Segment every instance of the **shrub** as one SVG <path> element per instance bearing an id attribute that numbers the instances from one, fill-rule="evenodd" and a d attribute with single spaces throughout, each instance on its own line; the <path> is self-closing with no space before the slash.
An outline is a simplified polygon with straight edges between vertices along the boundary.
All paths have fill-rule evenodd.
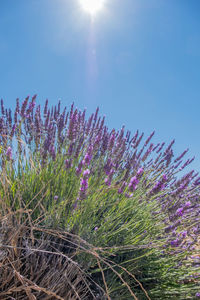
<path id="1" fill-rule="evenodd" d="M 197 254 L 199 239 L 199 202 L 200 178 L 194 170 L 181 175 L 185 169 L 194 159 L 183 160 L 187 150 L 174 159 L 173 148 L 174 140 L 167 147 L 164 143 L 153 145 L 152 140 L 154 132 L 142 143 L 143 135 L 137 131 L 133 136 L 124 127 L 119 131 L 109 130 L 105 123 L 105 119 L 98 116 L 98 110 L 87 119 L 85 109 L 82 113 L 72 105 L 69 111 L 65 108 L 61 110 L 61 103 L 49 109 L 47 100 L 42 113 L 40 105 L 36 106 L 36 95 L 32 99 L 26 98 L 20 107 L 18 98 L 13 115 L 11 109 L 5 109 L 1 100 L 0 132 L 1 136 L 1 181 L 0 188 L 1 202 L 1 272 L 0 297 L 10 295 L 19 299 L 79 299 L 193 299 L 199 290 L 199 258 Z"/>

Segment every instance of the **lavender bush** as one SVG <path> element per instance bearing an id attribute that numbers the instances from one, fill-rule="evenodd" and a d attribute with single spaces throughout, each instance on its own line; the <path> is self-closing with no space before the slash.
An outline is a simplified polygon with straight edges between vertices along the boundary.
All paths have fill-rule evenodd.
<path id="1" fill-rule="evenodd" d="M 1 234 L 6 233 L 14 226 L 20 236 L 13 246 L 13 236 L 1 245 L 2 253 L 7 250 L 20 248 L 27 253 L 28 249 L 32 249 L 28 257 L 35 254 L 34 250 L 49 251 L 49 256 L 53 255 L 52 236 L 60 238 L 56 256 L 60 253 L 75 261 L 76 271 L 78 265 L 84 274 L 77 285 L 76 293 L 68 294 L 64 291 L 60 292 L 54 287 L 41 285 L 37 282 L 38 289 L 50 289 L 52 299 L 90 299 L 194 299 L 199 297 L 200 285 L 200 262 L 198 254 L 200 225 L 199 220 L 200 204 L 199 200 L 200 178 L 194 170 L 183 173 L 194 159 L 184 159 L 188 149 L 175 158 L 173 151 L 174 140 L 168 146 L 164 143 L 152 144 L 154 132 L 146 139 L 138 131 L 133 135 L 123 127 L 119 131 L 107 129 L 104 118 L 99 117 L 99 109 L 87 119 L 85 110 L 81 112 L 72 105 L 69 110 L 61 108 L 60 101 L 56 107 L 49 108 L 47 100 L 42 111 L 41 105 L 36 105 L 36 95 L 32 99 L 26 98 L 20 106 L 17 98 L 15 111 L 5 108 L 1 99 L 0 137 L 1 177 L 0 191 L 1 199 Z M 31 299 L 27 293 L 20 298 L 20 291 L 10 291 L 10 286 L 1 282 L 0 295 L 6 295 L 6 288 L 9 294 L 17 293 L 17 299 Z M 30 292 L 40 298 L 33 286 L 36 282 L 33 275 Z M 27 280 L 30 280 L 30 272 L 26 272 Z M 3 255 L 0 260 L 8 264 Z M 45 264 L 49 257 L 44 257 Z M 19 273 L 24 271 L 22 265 Z M 25 228 L 26 234 L 20 229 Z M 81 282 L 84 289 L 80 288 Z M 85 293 L 86 285 L 88 289 Z"/>

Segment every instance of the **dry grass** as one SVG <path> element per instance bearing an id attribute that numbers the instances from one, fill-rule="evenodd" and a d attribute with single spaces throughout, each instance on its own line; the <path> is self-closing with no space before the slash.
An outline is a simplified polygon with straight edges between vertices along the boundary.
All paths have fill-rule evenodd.
<path id="1" fill-rule="evenodd" d="M 64 233 L 62 235 L 55 231 L 51 231 L 20 224 L 12 217 L 1 223 L 0 234 L 0 299 L 34 300 L 39 299 L 47 300 L 54 299 L 66 300 L 85 299 L 104 299 L 104 291 L 91 281 L 79 265 L 73 259 L 82 246 L 80 241 L 75 236 Z"/>
<path id="2" fill-rule="evenodd" d="M 116 265 L 134 279 L 146 295 L 146 299 L 150 299 L 143 287 L 130 272 L 116 264 L 110 260 L 103 258 L 102 254 L 107 252 L 101 248 L 96 248 L 72 233 L 43 228 L 36 223 L 32 224 L 30 219 L 29 210 L 24 213 L 20 212 L 20 218 L 12 213 L 4 217 L 0 218 L 0 299 L 19 300 L 51 300 L 55 299 L 66 300 L 83 300 L 85 299 L 90 300 L 97 299 L 102 300 L 111 299 L 109 295 L 109 288 L 105 280 L 103 265 L 111 269 L 119 278 L 122 283 L 129 291 L 133 299 L 138 299 L 129 285 L 115 269 Z M 91 259 L 95 259 L 101 273 L 105 289 L 99 286 L 77 261 L 77 257 L 81 252 L 90 255 Z"/>

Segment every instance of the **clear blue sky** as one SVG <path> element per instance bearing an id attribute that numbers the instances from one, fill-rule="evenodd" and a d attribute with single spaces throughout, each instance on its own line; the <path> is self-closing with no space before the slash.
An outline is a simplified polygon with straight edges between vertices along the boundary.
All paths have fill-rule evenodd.
<path id="1" fill-rule="evenodd" d="M 155 128 L 156 132 L 155 141 L 171 141 L 174 137 L 176 141 L 175 149 L 177 154 L 186 148 L 190 147 L 190 156 L 196 155 L 196 162 L 192 163 L 195 169 L 200 170 L 200 29 L 200 0 L 105 0 L 106 7 L 96 17 L 92 24 L 90 16 L 79 8 L 79 0 L 0 0 L 0 95 L 9 106 L 14 105 L 16 97 L 22 99 L 28 95 L 38 94 L 38 101 L 43 104 L 47 97 L 52 105 L 60 98 L 63 105 L 70 105 L 73 100 L 80 109 L 86 107 L 90 113 L 99 105 L 101 114 L 105 114 L 109 127 L 120 128 L 123 124 L 133 132 L 137 129 L 145 132 L 146 136 Z"/>

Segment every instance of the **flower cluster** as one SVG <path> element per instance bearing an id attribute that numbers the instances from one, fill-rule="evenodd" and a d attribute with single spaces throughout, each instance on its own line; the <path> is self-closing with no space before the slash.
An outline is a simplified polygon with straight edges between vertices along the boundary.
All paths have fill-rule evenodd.
<path id="1" fill-rule="evenodd" d="M 163 143 L 152 144 L 153 131 L 142 144 L 144 134 L 137 131 L 132 137 L 130 131 L 125 132 L 124 125 L 118 132 L 112 128 L 111 132 L 105 124 L 105 117 L 101 118 L 99 114 L 99 108 L 86 120 L 86 111 L 80 111 L 72 104 L 68 111 L 66 107 L 62 110 L 60 101 L 56 107 L 49 108 L 48 100 L 46 100 L 43 110 L 41 105 L 36 105 L 36 96 L 27 97 L 20 106 L 19 99 L 16 100 L 16 106 L 14 112 L 4 107 L 4 103 L 1 99 L 0 136 L 0 145 L 3 150 L 1 154 L 1 169 L 7 161 L 13 162 L 29 148 L 35 156 L 39 154 L 42 165 L 48 164 L 49 160 L 56 161 L 58 155 L 62 155 L 64 159 L 64 167 L 67 172 L 74 172 L 80 180 L 77 196 L 79 200 L 85 198 L 90 188 L 89 183 L 89 174 L 96 176 L 100 185 L 104 185 L 108 188 L 115 188 L 117 197 L 126 195 L 130 198 L 135 196 L 135 191 L 140 187 L 144 192 L 144 201 L 150 202 L 152 198 L 157 201 L 158 210 L 151 213 L 154 214 L 159 213 L 163 216 L 164 234 L 168 234 L 169 245 L 178 246 L 184 243 L 180 237 L 173 239 L 172 234 L 175 230 L 177 234 L 185 225 L 187 228 L 190 219 L 190 230 L 194 236 L 193 241 L 198 234 L 199 210 L 200 176 L 192 170 L 181 176 L 178 176 L 195 158 L 183 160 L 188 151 L 188 148 L 175 158 L 172 148 L 174 140 L 167 146 Z"/>
<path id="2" fill-rule="evenodd" d="M 89 168 L 88 170 L 87 168 L 83 173 L 83 175 L 80 181 L 80 183 L 79 198 L 77 198 L 81 200 L 84 199 L 86 197 L 86 193 L 88 188 L 88 180 L 90 172 Z"/>

